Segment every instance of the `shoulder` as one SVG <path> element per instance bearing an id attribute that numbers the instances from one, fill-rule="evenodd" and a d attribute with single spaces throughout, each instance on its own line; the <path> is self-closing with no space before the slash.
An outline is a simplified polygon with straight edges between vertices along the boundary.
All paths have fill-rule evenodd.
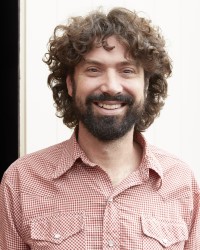
<path id="1" fill-rule="evenodd" d="M 156 159 L 159 163 L 162 169 L 163 175 L 163 179 L 162 181 L 165 188 L 168 187 L 167 189 L 179 191 L 182 192 L 186 192 L 186 190 L 192 190 L 195 192 L 199 193 L 199 187 L 193 171 L 193 170 L 189 164 L 176 155 L 169 152 L 154 145 L 150 145 L 151 151 Z"/>
<path id="2" fill-rule="evenodd" d="M 190 166 L 186 162 L 176 155 L 166 150 L 160 148 L 154 145 L 149 145 L 149 147 L 151 151 L 158 161 L 161 163 L 164 168 L 163 170 L 173 167 L 178 167 L 190 170 Z"/>
<path id="3" fill-rule="evenodd" d="M 27 154 L 19 158 L 11 164 L 5 172 L 2 179 L 5 182 L 13 184 L 18 182 L 21 177 L 24 179 L 28 178 L 29 179 L 34 176 L 46 176 L 46 178 L 49 178 L 56 165 L 58 164 L 63 153 L 63 150 L 67 147 L 68 141 L 63 141 L 63 142 L 56 144 L 40 150 Z"/>
<path id="4" fill-rule="evenodd" d="M 146 138 L 142 133 L 136 133 L 135 137 L 137 142 L 140 144 L 143 150 L 143 157 L 146 157 L 150 160 L 148 161 L 160 165 L 161 170 L 164 172 L 168 171 L 170 169 L 179 169 L 179 168 L 188 170 L 189 172 L 190 170 L 190 169 L 189 165 L 176 155 L 149 142 Z"/>

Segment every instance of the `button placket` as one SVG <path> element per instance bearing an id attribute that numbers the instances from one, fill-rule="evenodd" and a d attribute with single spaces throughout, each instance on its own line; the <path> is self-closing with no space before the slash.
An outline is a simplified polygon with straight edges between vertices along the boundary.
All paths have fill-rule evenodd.
<path id="1" fill-rule="evenodd" d="M 120 243 L 119 239 L 120 239 L 119 233 L 120 235 L 120 226 L 118 210 L 116 206 L 114 201 L 113 196 L 111 196 L 107 198 L 107 205 L 104 213 L 103 230 L 103 243 L 105 247 L 105 249 L 109 248 L 110 249 L 114 248 L 118 247 Z"/>

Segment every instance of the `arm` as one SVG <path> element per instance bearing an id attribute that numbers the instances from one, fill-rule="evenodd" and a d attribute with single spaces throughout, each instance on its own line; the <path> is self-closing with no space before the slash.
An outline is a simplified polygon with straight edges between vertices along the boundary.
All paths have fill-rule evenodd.
<path id="1" fill-rule="evenodd" d="M 20 213 L 19 193 L 12 187 L 8 181 L 6 181 L 6 176 L 4 176 L 1 184 L 0 185 L 0 223 L 1 227 L 0 234 L 0 250 L 26 250 L 30 249 L 23 241 L 21 237 L 20 236 L 19 228 L 17 228 L 17 224 L 19 226 L 21 211 Z"/>
<path id="2" fill-rule="evenodd" d="M 189 234 L 189 238 L 185 245 L 184 250 L 199 250 L 200 248 L 200 190 L 197 183 L 194 181 L 193 188 L 194 186 L 193 193 L 193 210 L 191 213 L 191 226 Z"/>

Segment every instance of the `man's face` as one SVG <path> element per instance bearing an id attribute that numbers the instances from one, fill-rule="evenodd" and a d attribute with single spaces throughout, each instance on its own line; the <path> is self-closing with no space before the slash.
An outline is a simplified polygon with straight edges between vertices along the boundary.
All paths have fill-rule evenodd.
<path id="1" fill-rule="evenodd" d="M 125 58 L 125 48 L 112 36 L 107 39 L 108 45 L 115 47 L 111 50 L 105 50 L 103 47 L 93 48 L 76 67 L 73 79 L 67 78 L 67 85 L 69 93 L 73 98 L 75 111 L 79 121 L 79 126 L 83 126 L 94 136 L 100 140 L 103 141 L 115 140 L 123 136 L 132 129 L 135 123 L 142 115 L 144 103 L 144 88 L 145 84 L 144 79 L 144 70 L 133 61 Z"/>

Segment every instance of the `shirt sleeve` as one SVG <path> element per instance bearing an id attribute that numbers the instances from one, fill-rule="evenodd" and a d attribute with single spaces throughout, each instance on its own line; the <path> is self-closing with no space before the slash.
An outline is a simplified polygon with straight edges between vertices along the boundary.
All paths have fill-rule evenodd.
<path id="1" fill-rule="evenodd" d="M 6 175 L 4 174 L 5 176 L 4 176 L 0 185 L 0 223 L 1 227 L 0 234 L 0 250 L 26 250 L 30 249 L 23 241 L 20 235 L 19 228 L 20 215 L 20 211 L 19 192 L 16 192 L 10 183 L 6 180 Z"/>
<path id="2" fill-rule="evenodd" d="M 191 225 L 189 234 L 189 238 L 185 245 L 184 250 L 199 250 L 200 248 L 200 189 L 196 181 L 194 179 L 193 182 L 193 209 L 191 215 Z"/>

